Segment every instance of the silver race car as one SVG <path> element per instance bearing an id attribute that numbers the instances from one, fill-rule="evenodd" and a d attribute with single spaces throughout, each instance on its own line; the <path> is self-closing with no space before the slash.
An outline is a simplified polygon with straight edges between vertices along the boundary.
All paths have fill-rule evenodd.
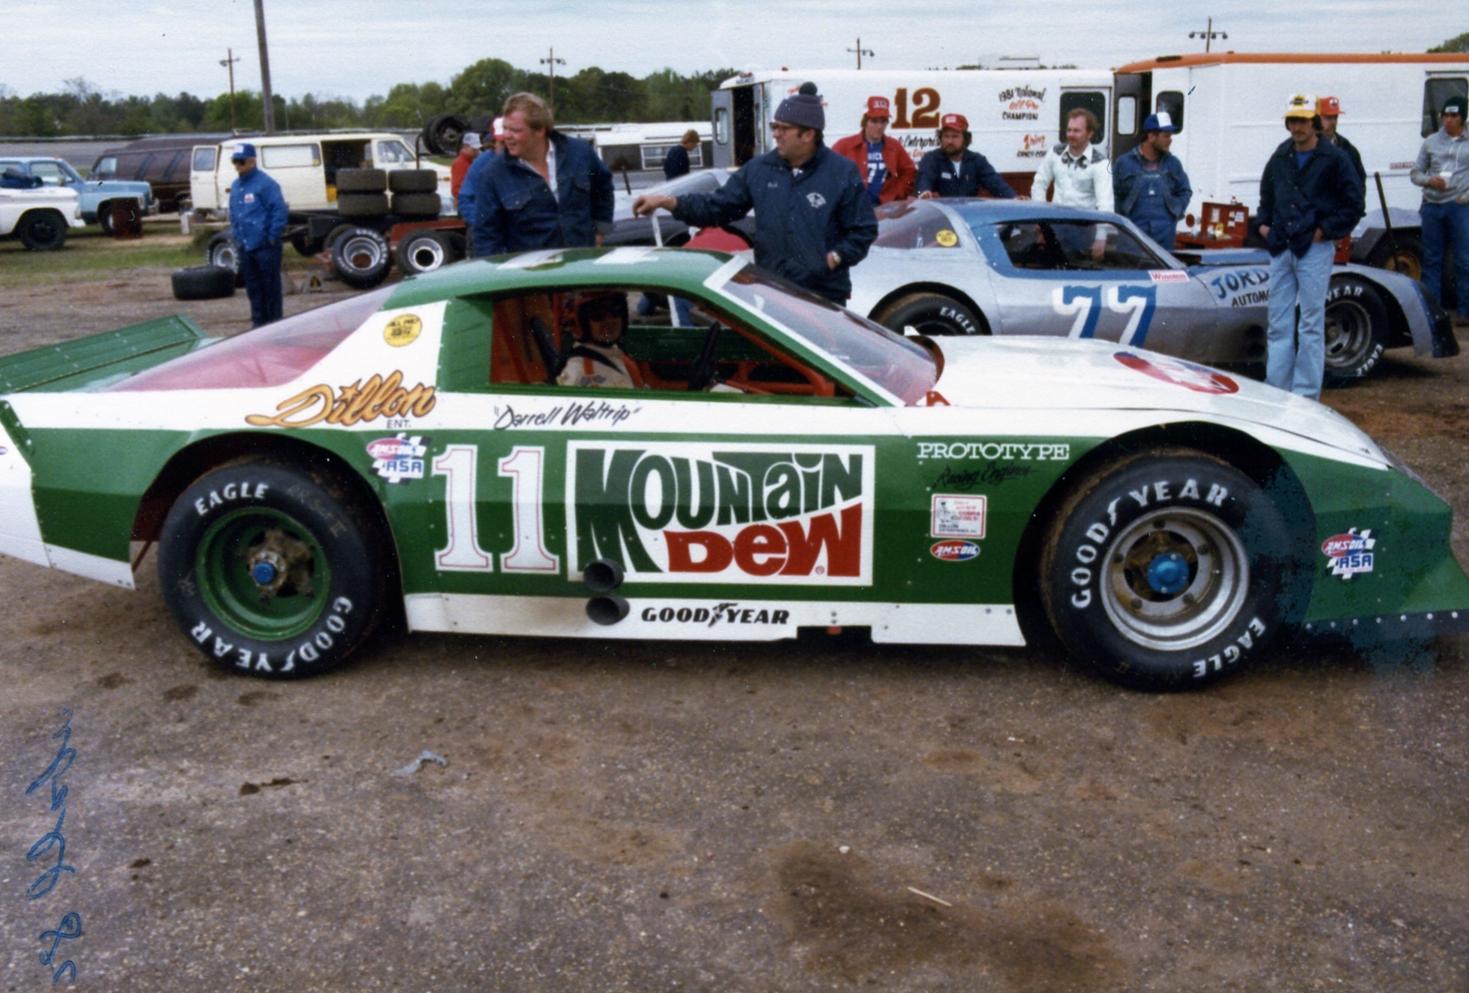
<path id="1" fill-rule="evenodd" d="M 1111 340 L 1213 365 L 1263 365 L 1269 289 L 1269 255 L 1248 249 L 1169 253 L 1120 215 L 1072 209 L 1030 200 L 906 200 L 878 207 L 880 233 L 867 259 L 852 271 L 853 293 L 848 307 L 898 331 L 908 326 L 923 334 L 1039 334 Z M 1349 264 L 1333 267 L 1326 314 L 1326 370 L 1328 382 L 1341 385 L 1369 374 L 1387 348 L 1411 345 L 1418 355 L 1448 357 L 1459 352 L 1446 313 L 1426 300 L 1415 281 L 1390 271 Z"/>

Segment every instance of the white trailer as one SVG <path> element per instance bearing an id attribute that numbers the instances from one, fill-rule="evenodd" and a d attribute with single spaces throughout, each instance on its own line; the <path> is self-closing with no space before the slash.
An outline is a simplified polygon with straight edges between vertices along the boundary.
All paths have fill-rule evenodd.
<path id="1" fill-rule="evenodd" d="M 1284 110 L 1292 93 L 1337 96 L 1342 107 L 1338 130 L 1359 150 L 1367 175 L 1367 216 L 1354 234 L 1352 259 L 1385 266 L 1391 255 L 1375 179 L 1380 173 L 1402 268 L 1417 278 L 1421 259 L 1418 214 L 1422 191 L 1411 184 L 1408 176 L 1423 138 L 1439 128 L 1439 112 L 1447 97 L 1469 93 L 1469 54 L 1250 54 L 1228 52 L 1155 58 L 1116 69 L 1112 145 L 1114 157 L 1137 145 L 1142 118 L 1152 111 L 1167 110 L 1181 130 L 1173 137 L 1172 150 L 1185 164 L 1194 192 L 1188 225 L 1196 232 L 1203 202 L 1238 202 L 1252 212 L 1258 207 L 1260 173 L 1273 150 L 1288 137 L 1283 124 Z"/>
<path id="2" fill-rule="evenodd" d="M 826 143 L 859 130 L 869 96 L 885 96 L 891 101 L 892 117 L 888 134 L 900 141 L 915 161 L 937 145 L 937 129 L 942 113 L 962 113 L 968 120 L 975 150 L 984 155 L 1018 193 L 1027 194 L 1034 173 L 1048 146 L 1062 140 L 1066 117 L 1075 107 L 1090 110 L 1100 120 L 1103 145 L 1108 133 L 1113 84 L 1111 70 L 1041 69 L 870 71 L 846 70 L 784 70 L 746 74 L 728 79 L 712 95 L 713 159 L 716 167 L 735 167 L 771 148 L 769 127 L 778 104 L 807 80 L 815 83 L 824 102 Z"/>

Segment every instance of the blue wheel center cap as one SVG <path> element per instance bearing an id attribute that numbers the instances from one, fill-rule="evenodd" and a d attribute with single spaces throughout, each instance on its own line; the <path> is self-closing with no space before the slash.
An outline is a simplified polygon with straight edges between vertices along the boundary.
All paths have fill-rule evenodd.
<path id="1" fill-rule="evenodd" d="M 1149 565 L 1147 572 L 1147 580 L 1151 589 L 1158 593 L 1169 595 L 1177 594 L 1187 587 L 1189 580 L 1189 570 L 1187 561 L 1178 552 L 1168 552 L 1156 555 Z"/>
<path id="2" fill-rule="evenodd" d="M 262 586 L 268 586 L 274 582 L 278 574 L 276 566 L 268 561 L 260 561 L 253 565 L 250 573 L 253 581 Z"/>

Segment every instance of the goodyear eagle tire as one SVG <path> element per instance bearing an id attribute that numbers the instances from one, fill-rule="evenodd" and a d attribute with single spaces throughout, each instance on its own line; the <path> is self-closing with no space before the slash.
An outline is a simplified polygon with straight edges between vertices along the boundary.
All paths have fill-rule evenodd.
<path id="1" fill-rule="evenodd" d="M 333 268 L 345 284 L 358 289 L 367 289 L 379 285 L 387 276 L 391 263 L 391 254 L 386 237 L 373 229 L 358 227 L 342 233 L 336 237 L 331 246 Z"/>
<path id="2" fill-rule="evenodd" d="M 430 230 L 412 233 L 401 240 L 396 249 L 396 262 L 405 276 L 431 272 L 459 260 L 461 253 L 455 249 L 450 232 Z"/>
<path id="3" fill-rule="evenodd" d="M 388 172 L 388 188 L 391 193 L 436 193 L 438 186 L 438 173 L 431 169 L 401 169 Z"/>
<path id="4" fill-rule="evenodd" d="M 1365 378 L 1379 363 L 1388 339 L 1387 314 L 1376 287 L 1364 279 L 1354 276 L 1342 276 L 1331 280 L 1326 298 L 1325 315 L 1325 380 L 1330 385 L 1346 385 Z"/>
<path id="5" fill-rule="evenodd" d="M 171 284 L 174 297 L 180 301 L 217 299 L 233 296 L 235 289 L 235 274 L 228 269 L 212 265 L 179 268 L 171 274 Z"/>
<path id="6" fill-rule="evenodd" d="M 983 319 L 962 303 L 944 295 L 932 293 L 912 293 L 901 297 L 882 308 L 872 317 L 875 321 L 901 334 L 906 326 L 912 326 L 920 335 L 971 335 L 988 334 L 988 329 Z"/>
<path id="7" fill-rule="evenodd" d="M 1120 684 L 1144 690 L 1173 690 L 1205 686 L 1258 657 L 1297 617 L 1303 569 L 1282 512 L 1252 480 L 1220 460 L 1187 450 L 1170 449 L 1131 457 L 1083 482 L 1061 505 L 1041 552 L 1038 574 L 1042 604 L 1047 620 L 1069 654 Z"/>
<path id="8" fill-rule="evenodd" d="M 382 193 L 386 187 L 388 174 L 385 170 L 372 168 L 361 169 L 339 169 L 336 174 L 336 186 L 339 193 Z"/>
<path id="9" fill-rule="evenodd" d="M 234 284 L 237 288 L 243 286 L 244 280 L 240 270 L 238 250 L 229 231 L 220 231 L 211 236 L 206 248 L 205 261 L 207 265 L 230 270 L 234 275 Z"/>
<path id="10" fill-rule="evenodd" d="M 67 230 L 67 222 L 59 211 L 49 209 L 29 210 L 23 215 L 16 227 L 16 234 L 25 249 L 31 251 L 50 251 L 59 250 L 64 246 Z"/>
<path id="11" fill-rule="evenodd" d="M 199 478 L 178 497 L 166 517 L 160 538 L 159 573 L 164 598 L 188 638 L 207 656 L 225 668 L 263 678 L 288 679 L 314 675 L 340 664 L 370 633 L 383 598 L 383 564 L 377 551 L 380 538 L 372 521 L 333 481 L 275 463 L 243 462 L 218 468 Z"/>

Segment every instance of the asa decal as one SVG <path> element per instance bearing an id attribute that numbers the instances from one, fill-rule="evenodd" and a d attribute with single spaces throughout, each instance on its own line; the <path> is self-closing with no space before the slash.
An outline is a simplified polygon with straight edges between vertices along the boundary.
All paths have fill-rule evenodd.
<path id="1" fill-rule="evenodd" d="M 871 584 L 875 463 L 873 446 L 793 444 L 789 445 L 664 443 L 575 442 L 568 445 L 567 504 L 574 571 L 599 558 L 620 562 L 628 579 L 646 582 L 865 585 Z"/>
<path id="2" fill-rule="evenodd" d="M 1329 574 L 1349 580 L 1353 575 L 1374 572 L 1376 539 L 1372 537 L 1372 530 L 1352 527 L 1346 532 L 1327 537 L 1322 543 L 1320 552 L 1327 557 Z"/>

